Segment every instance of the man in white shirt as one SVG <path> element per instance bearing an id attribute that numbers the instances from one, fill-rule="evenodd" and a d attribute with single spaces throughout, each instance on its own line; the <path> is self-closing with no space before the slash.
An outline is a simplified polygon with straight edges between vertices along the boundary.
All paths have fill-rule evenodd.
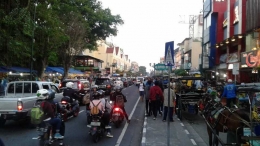
<path id="1" fill-rule="evenodd" d="M 143 102 L 144 92 L 145 85 L 144 84 L 142 80 L 141 79 L 139 86 L 138 85 L 139 91 L 139 93 L 141 101 Z"/>

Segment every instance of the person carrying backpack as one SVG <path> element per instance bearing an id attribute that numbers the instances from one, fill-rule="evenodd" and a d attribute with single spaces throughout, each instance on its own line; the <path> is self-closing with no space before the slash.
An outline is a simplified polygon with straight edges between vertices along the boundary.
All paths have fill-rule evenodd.
<path id="1" fill-rule="evenodd" d="M 124 103 L 127 102 L 125 95 L 120 91 L 120 86 L 115 86 L 115 92 L 113 93 L 113 97 L 112 97 L 114 104 L 113 108 L 112 108 L 110 113 L 110 117 L 112 117 L 113 109 L 117 106 L 118 106 L 123 110 L 125 117 L 127 121 L 127 123 L 130 123 L 130 121 L 124 107 Z M 122 100 L 118 98 L 123 97 L 123 100 Z"/>
<path id="2" fill-rule="evenodd" d="M 37 100 L 35 104 L 36 105 L 40 105 L 38 106 L 40 110 L 37 110 L 37 107 L 34 107 L 31 112 L 31 118 L 32 124 L 35 120 L 37 122 L 38 119 L 42 119 L 43 120 L 48 118 L 52 118 L 49 120 L 49 124 L 56 128 L 56 132 L 54 136 L 54 138 L 58 139 L 62 139 L 65 137 L 60 134 L 61 123 L 62 123 L 61 119 L 55 117 L 55 104 L 52 103 L 48 101 L 48 100 L 52 98 L 49 91 L 45 89 L 40 89 L 39 91 L 38 89 L 36 96 L 37 94 Z M 42 113 L 43 111 L 43 115 Z M 43 116 L 40 116 L 41 115 Z"/>
<path id="3" fill-rule="evenodd" d="M 152 81 L 150 80 L 152 79 L 148 79 L 148 80 L 145 86 L 145 92 L 144 96 L 145 94 L 146 104 L 146 116 L 150 116 L 152 112 L 151 111 L 151 104 L 149 102 L 150 92 L 149 94 L 150 89 L 153 85 Z"/>
<path id="4" fill-rule="evenodd" d="M 108 107 L 101 97 L 102 97 L 101 94 L 103 93 L 96 92 L 95 96 L 93 96 L 93 100 L 90 101 L 90 109 L 91 115 L 95 115 L 100 114 L 102 116 L 101 120 L 103 124 L 104 122 L 105 127 L 107 130 L 107 135 L 105 136 L 110 137 L 111 137 L 112 139 L 113 135 L 111 135 L 111 126 L 109 126 L 110 117 L 108 112 L 106 112 L 106 106 Z M 111 106 L 110 107 L 111 109 Z"/>
<path id="5" fill-rule="evenodd" d="M 157 81 L 154 82 L 155 86 L 153 86 L 151 87 L 149 93 L 150 93 L 149 100 L 150 104 L 151 102 L 152 110 L 154 117 L 153 119 L 156 120 L 157 116 L 157 113 L 160 107 L 161 102 L 163 102 L 163 97 L 164 99 L 163 93 L 160 87 L 159 86 L 159 82 Z"/>

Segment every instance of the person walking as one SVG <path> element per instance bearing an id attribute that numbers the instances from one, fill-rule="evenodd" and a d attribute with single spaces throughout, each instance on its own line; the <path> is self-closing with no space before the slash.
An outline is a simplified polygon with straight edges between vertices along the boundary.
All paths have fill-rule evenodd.
<path id="1" fill-rule="evenodd" d="M 233 84 L 231 79 L 228 79 L 228 83 L 227 84 L 224 88 L 223 94 L 222 94 L 221 98 L 226 98 L 226 106 L 230 108 L 231 106 L 231 102 L 233 102 L 233 104 L 236 108 L 236 88 L 235 84 Z"/>
<path id="2" fill-rule="evenodd" d="M 144 91 L 145 85 L 141 79 L 139 86 L 138 85 L 140 100 L 141 98 L 141 102 L 143 102 L 144 98 L 143 100 L 144 96 Z"/>
<path id="3" fill-rule="evenodd" d="M 168 118 L 170 119 L 167 119 L 171 121 L 169 122 L 174 122 L 173 117 L 174 102 L 176 97 L 174 90 L 171 88 L 173 88 L 173 84 L 170 84 L 170 86 L 171 87 L 167 87 L 168 88 L 164 89 L 164 101 L 163 103 L 164 107 L 163 118 L 163 122 L 167 121 L 166 120 L 166 119 L 168 112 L 169 112 L 169 116 Z M 168 99 L 169 98 L 170 98 L 170 106 L 169 111 L 168 110 Z M 169 88 L 170 88 L 170 97 L 169 96 L 168 91 Z"/>
<path id="4" fill-rule="evenodd" d="M 150 116 L 151 114 L 151 103 L 149 102 L 150 92 L 149 94 L 150 89 L 153 85 L 151 78 L 150 80 L 149 78 L 145 86 L 145 91 L 144 89 L 145 93 L 144 94 L 146 101 L 145 105 L 146 103 L 146 116 Z"/>
<path id="5" fill-rule="evenodd" d="M 160 104 L 163 100 L 164 99 L 162 90 L 161 89 L 159 86 L 159 82 L 157 81 L 154 82 L 155 86 L 152 86 L 150 89 L 150 93 L 149 100 L 150 104 L 151 102 L 152 110 L 154 117 L 153 119 L 156 120 L 157 116 L 157 113 L 159 109 L 160 105 Z"/>

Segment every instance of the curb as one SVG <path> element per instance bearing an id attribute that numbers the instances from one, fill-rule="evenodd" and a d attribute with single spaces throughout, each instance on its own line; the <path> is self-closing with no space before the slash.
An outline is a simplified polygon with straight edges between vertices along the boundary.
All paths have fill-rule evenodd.
<path id="1" fill-rule="evenodd" d="M 139 146 L 146 146 L 146 133 L 147 121 L 147 117 L 145 117 L 144 120 L 143 129 L 142 134 L 142 138 L 141 145 Z"/>

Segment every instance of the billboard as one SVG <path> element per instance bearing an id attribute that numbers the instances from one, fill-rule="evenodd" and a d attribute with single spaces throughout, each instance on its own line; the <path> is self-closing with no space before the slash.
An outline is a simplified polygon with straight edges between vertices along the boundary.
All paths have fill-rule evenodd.
<path id="1" fill-rule="evenodd" d="M 246 68 L 251 67 L 249 68 L 258 67 L 260 66 L 260 50 L 257 50 L 253 51 L 245 52 L 241 53 L 241 66 L 239 67 L 243 68 Z"/>

